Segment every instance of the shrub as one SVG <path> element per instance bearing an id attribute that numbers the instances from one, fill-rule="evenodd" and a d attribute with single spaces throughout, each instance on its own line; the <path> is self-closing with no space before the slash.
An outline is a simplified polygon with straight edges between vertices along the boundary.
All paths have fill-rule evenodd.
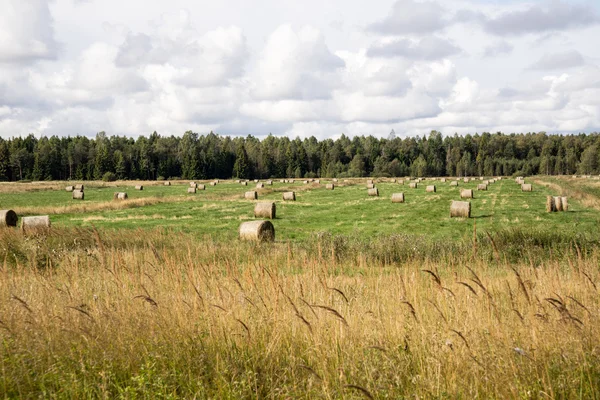
<path id="1" fill-rule="evenodd" d="M 102 181 L 107 182 L 112 182 L 116 181 L 116 175 L 112 172 L 107 172 L 103 175 L 102 180 Z"/>

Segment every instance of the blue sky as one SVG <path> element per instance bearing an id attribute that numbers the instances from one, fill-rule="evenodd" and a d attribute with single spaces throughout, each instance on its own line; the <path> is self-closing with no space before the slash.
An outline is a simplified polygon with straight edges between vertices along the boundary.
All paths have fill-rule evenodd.
<path id="1" fill-rule="evenodd" d="M 364 2 L 336 0 L 252 0 L 195 1 L 105 0 L 0 0 L 0 123 L 0 136 L 7 137 L 31 133 L 49 135 L 93 135 L 98 131 L 131 136 L 153 132 L 180 135 L 187 130 L 237 135 L 276 135 L 336 137 L 341 134 L 386 136 L 392 128 L 400 136 L 425 134 L 434 128 L 446 134 L 492 131 L 516 132 L 543 131 L 558 133 L 600 131 L 600 4 L 596 1 L 453 1 L 387 0 Z"/>

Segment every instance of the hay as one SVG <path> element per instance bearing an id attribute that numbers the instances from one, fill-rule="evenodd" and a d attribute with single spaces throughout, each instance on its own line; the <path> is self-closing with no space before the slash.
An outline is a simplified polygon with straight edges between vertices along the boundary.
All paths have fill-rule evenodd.
<path id="1" fill-rule="evenodd" d="M 558 212 L 563 211 L 563 207 L 561 199 L 561 197 L 557 196 L 553 198 L 554 207 Z"/>
<path id="2" fill-rule="evenodd" d="M 244 198 L 248 200 L 257 200 L 258 198 L 258 193 L 255 191 L 247 191 L 249 192 L 245 192 Z"/>
<path id="3" fill-rule="evenodd" d="M 143 190 L 143 186 L 141 185 L 137 185 L 136 187 L 135 185 L 135 190 L 139 190 L 141 191 Z"/>
<path id="4" fill-rule="evenodd" d="M 240 239 L 245 240 L 250 240 L 264 242 L 270 242 L 274 241 L 275 237 L 275 232 L 273 224 L 269 221 L 257 220 L 259 221 L 250 221 L 242 223 L 239 228 L 239 233 Z"/>
<path id="5" fill-rule="evenodd" d="M 15 227 L 17 226 L 18 218 L 17 214 L 12 210 L 0 210 L 0 227 Z"/>
<path id="6" fill-rule="evenodd" d="M 84 191 L 84 185 L 82 184 L 76 184 L 78 185 L 74 185 L 74 190 L 77 190 Z"/>
<path id="7" fill-rule="evenodd" d="M 48 229 L 51 225 L 49 216 L 37 216 L 23 217 L 21 221 L 21 229 L 24 231 L 44 229 Z"/>
<path id="8" fill-rule="evenodd" d="M 416 182 L 412 182 L 409 184 L 409 188 L 411 188 L 416 189 L 418 185 Z"/>
<path id="9" fill-rule="evenodd" d="M 72 193 L 72 199 L 79 200 L 84 200 L 84 193 L 83 191 L 75 190 Z"/>
<path id="10" fill-rule="evenodd" d="M 198 184 L 197 186 L 197 190 L 205 190 L 206 188 L 207 187 L 203 184 Z"/>
<path id="11" fill-rule="evenodd" d="M 264 188 L 264 184 L 262 183 L 258 183 L 256 186 L 257 189 L 260 189 Z"/>
<path id="12" fill-rule="evenodd" d="M 295 192 L 284 192 L 283 195 L 283 200 L 286 201 L 296 201 L 296 199 Z"/>
<path id="13" fill-rule="evenodd" d="M 391 183 L 396 183 L 396 179 L 391 179 Z"/>
<path id="14" fill-rule="evenodd" d="M 235 180 L 235 183 L 239 183 L 238 184 L 242 182 L 240 181 L 242 180 L 239 179 Z"/>
<path id="15" fill-rule="evenodd" d="M 337 178 L 333 178 L 332 180 L 335 184 L 336 182 L 337 184 L 338 180 Z"/>
<path id="16" fill-rule="evenodd" d="M 452 218 L 456 217 L 463 218 L 470 218 L 471 207 L 471 203 L 470 202 L 458 201 L 452 201 L 450 209 L 450 217 Z"/>
<path id="17" fill-rule="evenodd" d="M 392 199 L 392 203 L 404 203 L 405 199 L 404 198 L 404 193 L 393 193 L 392 196 L 391 201 Z"/>
<path id="18" fill-rule="evenodd" d="M 440 178 L 440 182 L 445 183 L 446 182 L 446 178 Z"/>
<path id="19" fill-rule="evenodd" d="M 469 182 L 469 178 L 463 178 L 463 182 L 466 183 L 468 183 Z"/>
<path id="20" fill-rule="evenodd" d="M 560 197 L 562 205 L 563 211 L 566 212 L 568 211 L 568 198 L 565 196 L 561 197 Z"/>
<path id="21" fill-rule="evenodd" d="M 254 218 L 261 218 L 276 219 L 276 204 L 273 202 L 260 202 L 255 205 L 254 212 Z"/>
<path id="22" fill-rule="evenodd" d="M 487 191 L 487 185 L 483 184 L 478 184 L 477 189 L 479 191 Z"/>
<path id="23" fill-rule="evenodd" d="M 198 187 L 197 183 L 193 182 L 190 182 L 190 187 L 195 189 L 196 188 Z"/>
<path id="24" fill-rule="evenodd" d="M 118 200 L 125 200 L 129 197 L 128 196 L 126 192 L 115 192 L 113 196 L 113 199 Z M 188 191 L 189 193 L 189 188 Z"/>
<path id="25" fill-rule="evenodd" d="M 307 180 L 304 180 L 303 182 L 304 184 L 308 184 L 311 183 Z"/>
<path id="26" fill-rule="evenodd" d="M 320 180 L 318 179 L 314 181 L 315 183 L 320 184 Z"/>
<path id="27" fill-rule="evenodd" d="M 457 188 L 458 184 L 458 181 L 454 181 L 450 182 L 450 184 L 451 188 L 452 186 L 456 186 Z"/>
<path id="28" fill-rule="evenodd" d="M 551 195 L 547 196 L 546 205 L 546 212 L 552 212 L 556 211 L 554 200 L 553 196 L 549 196 Z"/>
<path id="29" fill-rule="evenodd" d="M 282 183 L 286 183 L 286 180 L 282 179 L 278 182 Z"/>
<path id="30" fill-rule="evenodd" d="M 334 190 L 335 186 L 332 182 L 331 184 L 326 184 L 326 189 L 329 190 Z"/>
<path id="31" fill-rule="evenodd" d="M 74 186 L 68 186 L 64 189 L 68 192 L 72 192 L 74 190 Z"/>
<path id="32" fill-rule="evenodd" d="M 521 186 L 521 190 L 524 192 L 532 192 L 532 184 L 522 184 Z"/>
<path id="33" fill-rule="evenodd" d="M 248 184 L 248 182 L 244 181 L 245 182 L 241 182 L 242 187 L 243 186 L 247 186 Z"/>
<path id="34" fill-rule="evenodd" d="M 260 181 L 258 179 L 254 179 L 254 183 L 258 183 Z"/>
<path id="35" fill-rule="evenodd" d="M 479 180 L 482 181 L 484 180 L 484 177 L 479 177 Z"/>
<path id="36" fill-rule="evenodd" d="M 367 185 L 371 184 L 372 186 L 374 183 L 375 182 L 371 179 L 368 179 L 367 181 Z"/>
<path id="37" fill-rule="evenodd" d="M 168 182 L 164 182 L 164 186 L 171 186 L 171 182 L 167 181 Z"/>
<path id="38" fill-rule="evenodd" d="M 430 192 L 435 193 L 436 191 L 436 186 L 434 185 L 428 185 L 426 188 L 426 192 Z"/>
<path id="39" fill-rule="evenodd" d="M 398 180 L 398 184 L 404 185 L 404 180 Z"/>
<path id="40" fill-rule="evenodd" d="M 368 196 L 373 196 L 378 197 L 379 195 L 378 189 L 376 188 L 371 188 L 373 189 L 368 189 Z"/>
<path id="41" fill-rule="evenodd" d="M 473 190 L 471 189 L 463 189 L 462 191 L 461 189 L 460 196 L 462 198 L 474 198 L 473 194 Z"/>
<path id="42" fill-rule="evenodd" d="M 375 188 L 375 185 L 372 183 L 368 183 L 367 185 L 367 189 L 371 189 Z"/>
<path id="43" fill-rule="evenodd" d="M 197 190 L 195 187 L 192 187 L 187 189 L 187 193 L 195 194 Z"/>
<path id="44" fill-rule="evenodd" d="M 217 184 L 217 182 L 210 182 L 210 184 L 209 182 L 210 186 L 216 186 Z"/>
<path id="45" fill-rule="evenodd" d="M 273 185 L 273 181 L 271 180 L 267 180 L 265 184 L 271 186 Z"/>

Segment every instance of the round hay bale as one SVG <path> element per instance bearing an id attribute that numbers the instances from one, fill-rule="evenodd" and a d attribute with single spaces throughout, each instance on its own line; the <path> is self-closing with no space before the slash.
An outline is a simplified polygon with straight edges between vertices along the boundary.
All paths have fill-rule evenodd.
<path id="1" fill-rule="evenodd" d="M 397 180 L 395 179 L 391 179 L 390 183 L 391 182 L 392 183 L 396 183 Z"/>
<path id="2" fill-rule="evenodd" d="M 410 183 L 409 184 L 409 188 L 411 188 L 416 189 L 418 185 L 416 182 L 412 182 Z"/>
<path id="3" fill-rule="evenodd" d="M 318 184 L 320 184 L 320 179 L 316 179 L 314 182 Z"/>
<path id="4" fill-rule="evenodd" d="M 522 184 L 521 187 L 522 191 L 525 192 L 532 192 L 532 184 Z"/>
<path id="5" fill-rule="evenodd" d="M 373 189 L 368 189 L 368 196 L 372 196 L 377 197 L 379 196 L 379 193 L 377 188 L 371 188 Z"/>
<path id="6" fill-rule="evenodd" d="M 197 188 L 193 187 L 191 187 L 187 189 L 187 193 L 195 194 L 197 190 Z"/>
<path id="7" fill-rule="evenodd" d="M 12 210 L 0 210 L 0 227 L 15 227 L 17 226 L 18 218 L 17 214 Z"/>
<path id="8" fill-rule="evenodd" d="M 333 181 L 335 183 L 339 182 L 338 181 L 338 179 L 337 178 L 333 178 L 332 182 Z"/>
<path id="9" fill-rule="evenodd" d="M 370 185 L 374 184 L 374 181 L 372 179 L 368 179 L 367 181 L 367 185 L 372 184 Z"/>
<path id="10" fill-rule="evenodd" d="M 440 182 L 445 183 L 446 182 L 446 178 L 440 178 Z"/>
<path id="11" fill-rule="evenodd" d="M 291 179 L 287 182 L 290 183 L 295 183 L 295 180 L 293 179 Z"/>
<path id="12" fill-rule="evenodd" d="M 276 204 L 273 202 L 260 202 L 255 205 L 254 212 L 254 218 L 261 218 L 276 219 Z"/>
<path id="13" fill-rule="evenodd" d="M 562 211 L 563 211 L 563 207 L 560 195 L 555 197 L 553 197 L 553 201 L 555 210 L 559 212 Z"/>
<path id="14" fill-rule="evenodd" d="M 238 179 L 234 181 L 236 182 L 234 183 L 238 183 L 238 184 L 242 181 Z"/>
<path id="15" fill-rule="evenodd" d="M 117 200 L 125 200 L 129 197 L 128 196 L 126 192 L 115 192 L 113 196 L 114 199 Z M 188 191 L 189 193 L 189 188 Z"/>
<path id="16" fill-rule="evenodd" d="M 245 222 L 240 225 L 239 230 L 240 239 L 245 240 L 249 240 L 263 242 L 270 242 L 274 241 L 275 237 L 275 230 L 273 225 L 270 221 L 260 220 L 255 221 L 251 221 Z"/>
<path id="17" fill-rule="evenodd" d="M 466 183 L 470 182 L 469 181 L 469 178 L 465 178 L 467 177 L 463 178 L 463 182 Z"/>
<path id="18" fill-rule="evenodd" d="M 404 193 L 393 193 L 392 196 L 391 201 L 392 199 L 392 203 L 404 203 L 405 199 L 404 198 Z"/>
<path id="19" fill-rule="evenodd" d="M 479 191 L 487 191 L 487 185 L 483 184 L 478 184 L 477 189 Z"/>
<path id="20" fill-rule="evenodd" d="M 190 185 L 190 187 L 195 189 L 196 188 L 198 187 L 198 184 L 194 182 L 191 182 Z"/>
<path id="21" fill-rule="evenodd" d="M 217 182 L 213 182 L 215 181 L 209 183 L 211 187 L 212 186 L 216 186 L 217 184 Z"/>
<path id="22" fill-rule="evenodd" d="M 556 211 L 555 205 L 554 198 L 553 196 L 547 196 L 546 205 L 546 212 L 552 212 Z"/>
<path id="23" fill-rule="evenodd" d="M 171 182 L 167 181 L 165 183 L 164 181 L 164 186 L 171 186 Z"/>
<path id="24" fill-rule="evenodd" d="M 368 183 L 367 185 L 367 189 L 371 189 L 375 188 L 375 185 L 372 183 Z"/>
<path id="25" fill-rule="evenodd" d="M 206 188 L 207 187 L 203 184 L 198 184 L 196 189 L 199 190 L 205 190 Z"/>
<path id="26" fill-rule="evenodd" d="M 435 193 L 436 191 L 436 186 L 434 185 L 428 185 L 426 188 L 426 192 L 431 192 Z"/>
<path id="27" fill-rule="evenodd" d="M 215 184 L 218 184 L 220 181 L 217 179 L 214 180 Z"/>
<path id="28" fill-rule="evenodd" d="M 35 216 L 23 217 L 21 220 L 21 229 L 24 231 L 34 230 L 41 229 L 49 229 L 51 224 L 49 216 Z"/>
<path id="29" fill-rule="evenodd" d="M 334 190 L 335 186 L 333 183 L 329 183 L 331 184 L 326 184 L 326 189 L 329 190 Z"/>
<path id="30" fill-rule="evenodd" d="M 68 192 L 72 192 L 74 190 L 74 186 L 68 186 L 64 189 Z"/>
<path id="31" fill-rule="evenodd" d="M 473 194 L 473 190 L 471 189 L 463 189 L 462 191 L 461 189 L 460 196 L 462 198 L 474 198 Z"/>
<path id="32" fill-rule="evenodd" d="M 248 200 L 257 200 L 258 198 L 258 193 L 255 191 L 247 191 L 249 192 L 245 192 L 244 198 Z"/>
<path id="33" fill-rule="evenodd" d="M 254 182 L 257 183 L 260 181 L 258 179 L 254 179 Z"/>
<path id="34" fill-rule="evenodd" d="M 560 197 L 561 202 L 563 211 L 566 212 L 568 211 L 568 198 L 565 196 L 561 196 L 563 197 Z"/>
<path id="35" fill-rule="evenodd" d="M 262 183 L 258 183 L 256 186 L 257 189 L 260 189 L 264 188 L 264 184 Z"/>
<path id="36" fill-rule="evenodd" d="M 479 179 L 481 181 L 485 180 L 484 179 L 484 177 L 480 176 Z"/>
<path id="37" fill-rule="evenodd" d="M 303 183 L 304 184 L 308 184 L 311 183 L 307 180 L 304 180 Z"/>
<path id="38" fill-rule="evenodd" d="M 141 185 L 137 185 L 136 187 L 135 185 L 135 190 L 139 190 L 141 191 L 143 190 L 143 186 Z"/>
<path id="39" fill-rule="evenodd" d="M 296 201 L 296 199 L 295 192 L 284 192 L 283 195 L 283 200 L 286 201 Z"/>
<path id="40" fill-rule="evenodd" d="M 471 203 L 470 202 L 458 201 L 452 201 L 450 209 L 450 217 L 452 218 L 456 217 L 463 218 L 470 218 L 471 207 Z"/>
<path id="41" fill-rule="evenodd" d="M 76 184 L 78 185 L 74 185 L 74 190 L 77 190 L 84 191 L 84 185 L 82 184 Z"/>
<path id="42" fill-rule="evenodd" d="M 271 180 L 267 180 L 265 184 L 271 186 L 273 185 L 273 181 Z"/>
<path id="43" fill-rule="evenodd" d="M 72 199 L 79 200 L 84 200 L 84 193 L 83 191 L 75 190 L 72 193 Z"/>
<path id="44" fill-rule="evenodd" d="M 282 183 L 286 183 L 286 180 L 282 179 L 280 179 L 279 182 Z"/>
<path id="45" fill-rule="evenodd" d="M 452 188 L 453 186 L 456 187 L 458 186 L 458 181 L 452 181 L 451 180 L 450 185 Z"/>
<path id="46" fill-rule="evenodd" d="M 247 186 L 249 184 L 245 181 L 243 182 L 241 182 L 242 187 L 243 186 Z"/>

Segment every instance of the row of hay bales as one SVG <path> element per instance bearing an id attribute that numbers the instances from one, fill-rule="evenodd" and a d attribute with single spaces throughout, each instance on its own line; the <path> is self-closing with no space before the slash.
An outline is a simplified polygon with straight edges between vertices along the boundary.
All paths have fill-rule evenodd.
<path id="1" fill-rule="evenodd" d="M 25 231 L 38 229 L 43 228 L 49 228 L 51 224 L 49 216 L 45 215 L 46 216 L 29 216 L 21 218 L 21 229 Z M 18 223 L 18 215 L 12 210 L 0 210 L 0 227 L 16 227 Z"/>

